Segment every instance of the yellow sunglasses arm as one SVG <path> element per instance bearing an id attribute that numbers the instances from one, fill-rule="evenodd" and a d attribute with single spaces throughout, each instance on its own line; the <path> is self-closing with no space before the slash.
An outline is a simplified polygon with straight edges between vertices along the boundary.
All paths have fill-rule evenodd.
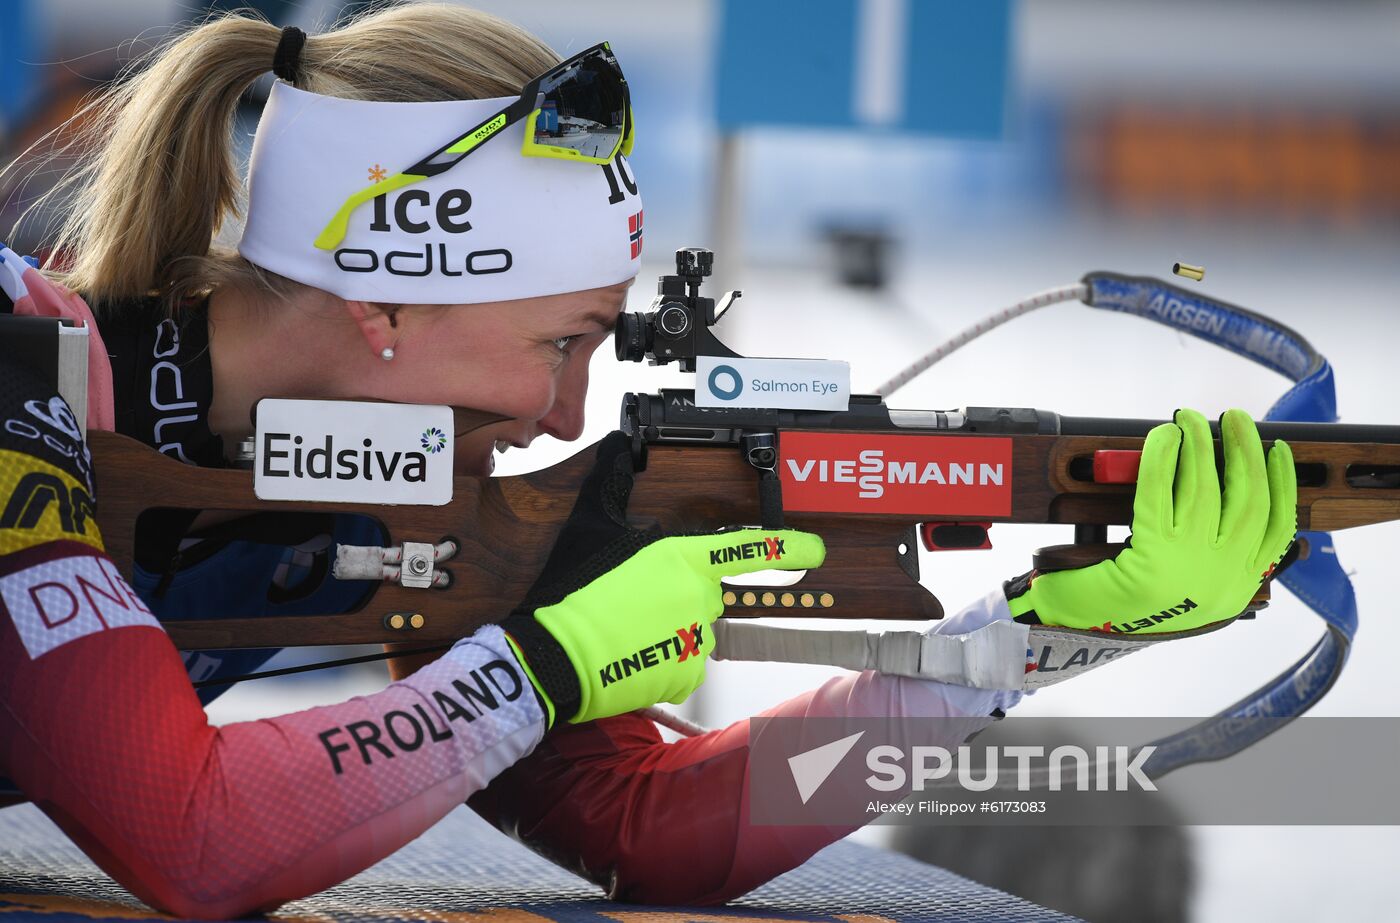
<path id="1" fill-rule="evenodd" d="M 423 180 L 426 176 L 404 173 L 396 173 L 379 182 L 365 188 L 351 196 L 340 208 L 313 242 L 317 248 L 328 251 L 333 250 L 341 243 L 347 234 L 349 217 L 359 206 L 377 197 Z"/>

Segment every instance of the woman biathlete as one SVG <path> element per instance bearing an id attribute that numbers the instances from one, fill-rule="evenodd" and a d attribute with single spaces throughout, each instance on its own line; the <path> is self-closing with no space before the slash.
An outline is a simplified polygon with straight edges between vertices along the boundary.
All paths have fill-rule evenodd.
<path id="1" fill-rule="evenodd" d="M 414 838 L 462 801 L 535 849 L 627 901 L 721 903 L 800 863 L 848 827 L 759 827 L 748 822 L 748 722 L 668 744 L 637 708 L 685 698 L 703 679 L 703 657 L 671 658 L 622 682 L 600 683 L 598 668 L 684 625 L 720 615 L 720 578 L 768 566 L 760 560 L 711 565 L 708 550 L 733 536 L 652 537 L 624 528 L 628 456 L 609 438 L 538 588 L 498 626 L 485 627 L 379 693 L 271 719 L 211 728 L 190 681 L 247 671 L 246 653 L 180 656 L 155 619 L 354 606 L 359 594 L 303 565 L 326 541 L 223 538 L 200 541 L 182 513 L 143 524 L 131 586 L 107 559 L 91 513 L 102 491 L 70 409 L 29 370 L 0 367 L 0 770 L 116 880 L 156 908 L 191 917 L 231 916 L 271 908 L 342 881 Z M 625 79 L 605 44 L 563 62 L 540 41 L 503 21 L 455 6 L 404 5 L 311 37 L 236 15 L 217 19 L 177 39 L 85 113 L 83 159 L 47 271 L 0 250 L 0 306 L 14 314 L 68 317 L 91 327 L 87 427 L 118 430 L 187 463 L 222 467 L 251 430 L 251 408 L 265 397 L 364 399 L 477 408 L 505 418 L 456 440 L 457 472 L 487 477 L 497 446 L 526 446 L 539 434 L 579 438 L 589 356 L 609 334 L 638 266 L 641 202 L 626 160 L 634 134 Z M 1151 435 L 1144 456 L 1131 552 L 1098 567 L 1011 581 L 942 626 L 967 631 L 998 617 L 1095 628 L 1134 608 L 1160 609 L 1194 593 L 1187 629 L 1238 613 L 1294 533 L 1287 446 L 1264 455 L 1250 419 L 1232 410 L 1223 418 L 1227 463 L 1223 495 L 1204 418 L 1186 411 Z M 979 728 L 1020 695 L 867 673 L 840 676 L 764 715 L 958 717 Z M 246 188 L 234 167 L 230 125 L 240 95 L 268 69 L 278 76 L 258 128 Z M 824 551 L 816 535 L 785 532 L 785 568 L 818 567 Z M 338 516 L 328 540 L 353 541 L 366 523 Z M 214 244 L 220 234 L 238 235 L 236 253 Z M 403 742 L 409 723 L 433 733 Z"/>

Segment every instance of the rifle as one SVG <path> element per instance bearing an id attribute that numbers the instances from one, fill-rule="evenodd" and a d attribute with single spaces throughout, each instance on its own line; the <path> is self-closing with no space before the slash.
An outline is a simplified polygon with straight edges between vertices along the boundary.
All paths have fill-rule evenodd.
<path id="1" fill-rule="evenodd" d="M 1009 451 L 1010 508 L 903 514 L 784 510 L 785 526 L 819 533 L 828 547 L 825 566 L 791 586 L 747 586 L 727 608 L 726 617 L 797 615 L 836 618 L 938 619 L 944 617 L 941 602 L 919 584 L 919 546 L 934 550 L 986 548 L 992 523 L 1062 523 L 1075 525 L 1075 544 L 1044 552 L 1037 565 L 1080 566 L 1113 555 L 1117 546 L 1102 544 L 1106 527 L 1131 522 L 1133 483 L 1118 476 L 1116 453 L 1138 451 L 1154 421 L 1065 417 L 1036 409 L 971 407 L 961 412 L 927 412 L 929 426 L 902 425 L 880 399 L 856 395 L 845 413 L 712 411 L 694 406 L 693 391 L 666 389 L 655 395 L 627 395 L 624 419 L 647 458 L 629 503 L 629 519 L 639 526 L 691 532 L 761 522 L 758 473 L 741 449 L 752 434 L 803 434 L 879 435 L 899 438 L 996 440 Z M 361 514 L 380 521 L 392 542 L 438 543 L 448 537 L 461 549 L 443 568 L 452 576 L 447 587 L 421 589 L 385 582 L 356 613 L 167 622 L 165 627 L 181 650 L 345 644 L 452 641 L 508 614 L 509 601 L 522 599 L 540 569 L 593 461 L 590 448 L 554 466 L 524 475 L 486 479 L 456 477 L 452 502 L 439 508 L 318 502 L 316 512 Z M 1329 531 L 1400 519 L 1400 427 L 1330 424 L 1260 423 L 1262 440 L 1287 439 L 1299 469 L 1299 530 Z M 248 470 L 193 468 L 120 434 L 94 430 L 87 438 L 102 481 L 98 517 L 109 555 L 129 576 L 140 514 L 155 507 L 252 512 L 307 512 L 305 503 L 257 500 Z M 403 614 L 422 615 L 417 624 L 389 627 Z"/>
<path id="2" fill-rule="evenodd" d="M 714 405 L 689 388 L 623 396 L 620 428 L 630 435 L 638 473 L 628 509 L 633 524 L 675 532 L 711 530 L 738 525 L 784 526 L 818 532 L 827 544 L 826 564 L 791 585 L 733 587 L 725 596 L 727 619 L 776 615 L 937 620 L 943 605 L 919 583 L 920 551 L 990 548 L 989 529 L 995 523 L 1059 523 L 1073 526 L 1073 543 L 1037 551 L 1037 570 L 1082 566 L 1112 556 L 1121 546 L 1105 542 L 1108 525 L 1130 525 L 1137 456 L 1154 421 L 1063 416 L 1031 408 L 983 407 L 928 412 L 890 408 L 881 395 L 848 395 L 837 409 L 792 409 L 784 396 L 749 407 Z M 539 573 L 593 460 L 591 448 L 547 469 L 508 478 L 456 477 L 451 502 L 440 507 L 270 501 L 255 498 L 250 470 L 192 468 L 121 435 L 95 431 L 87 437 L 102 484 L 99 520 L 111 557 L 129 574 L 135 524 L 144 511 L 158 507 L 251 512 L 355 513 L 380 522 L 387 546 L 360 575 L 383 580 L 358 611 L 315 615 L 167 621 L 164 627 L 181 650 L 375 643 L 426 654 L 506 615 Z M 1139 314 L 1205 337 L 1271 367 L 1298 382 L 1274 410 L 1306 419 L 1336 419 L 1330 366 L 1300 335 L 1261 316 L 1157 280 L 1094 272 L 1076 286 L 1037 297 L 964 335 L 948 349 L 1029 308 L 1076 297 L 1093 307 Z M 1328 540 L 1322 532 L 1400 519 L 1400 426 L 1262 421 L 1262 440 L 1287 439 L 1297 463 L 1299 545 Z M 745 359 L 726 347 L 710 329 L 740 296 L 730 292 L 718 305 L 698 292 L 713 263 L 708 250 L 678 250 L 676 274 L 662 276 L 651 310 L 621 316 L 614 340 L 619 360 L 679 363 L 683 371 L 713 370 L 701 386 L 723 397 L 741 388 L 715 388 L 714 365 L 788 361 Z M 1155 744 L 1153 773 L 1236 752 L 1279 726 L 1241 728 L 1239 716 L 1293 717 L 1324 696 L 1344 665 L 1356 619 L 1348 585 L 1345 600 L 1322 611 L 1330 630 L 1309 653 L 1265 687 L 1190 730 Z M 496 417 L 457 410 L 458 437 Z M 1268 583 L 1242 617 L 1267 603 Z"/>
<path id="3" fill-rule="evenodd" d="M 1106 527 L 1131 523 L 1136 455 L 1155 421 L 1065 416 L 1030 408 L 972 407 L 951 411 L 892 410 L 879 395 L 852 395 L 841 411 L 699 406 L 694 389 L 662 389 L 659 393 L 624 395 L 621 427 L 631 435 L 639 470 L 628 513 L 637 526 L 692 532 L 742 524 L 805 529 L 821 534 L 828 548 L 825 566 L 791 586 L 744 586 L 726 601 L 728 618 L 783 615 L 936 620 L 944 615 L 939 599 L 919 584 L 919 550 L 987 549 L 993 523 L 1062 523 L 1074 526 L 1074 543 L 1040 551 L 1037 568 L 1081 566 L 1113 555 L 1120 546 L 1105 543 Z M 110 555 L 127 574 L 133 561 L 134 523 L 152 508 L 262 512 L 357 513 L 379 521 L 395 547 L 406 541 L 441 547 L 446 538 L 458 549 L 450 561 L 414 561 L 439 583 L 430 589 L 404 585 L 410 567 L 397 568 L 356 613 L 167 622 L 172 641 L 182 650 L 343 644 L 449 642 L 504 616 L 537 575 L 593 461 L 591 448 L 540 472 L 497 478 L 456 477 L 452 502 L 439 507 L 259 500 L 249 470 L 193 468 L 115 432 L 91 432 L 87 438 L 103 483 L 98 518 Z M 1262 440 L 1286 439 L 1293 449 L 1299 477 L 1299 530 L 1329 531 L 1400 519 L 1400 426 L 1266 422 L 1259 425 Z M 691 373 L 701 357 L 739 358 L 710 329 L 739 296 L 731 292 L 718 308 L 698 291 L 713 262 L 707 250 L 681 250 L 676 275 L 662 277 L 652 311 L 622 315 L 615 336 L 619 359 L 677 363 Z M 457 436 L 498 418 L 458 410 Z M 1136 279 L 1196 299 L 1168 283 Z"/>

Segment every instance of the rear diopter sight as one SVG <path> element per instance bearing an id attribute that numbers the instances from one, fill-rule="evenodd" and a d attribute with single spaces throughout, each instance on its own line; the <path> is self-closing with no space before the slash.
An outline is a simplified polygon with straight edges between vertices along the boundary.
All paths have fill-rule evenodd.
<path id="1" fill-rule="evenodd" d="M 709 329 L 739 296 L 738 292 L 727 293 L 718 312 L 714 300 L 700 295 L 700 284 L 713 273 L 713 253 L 701 248 L 684 248 L 676 252 L 676 274 L 660 276 L 657 295 L 649 311 L 625 313 L 620 317 L 615 330 L 615 354 L 620 361 L 650 361 L 653 365 L 679 361 L 683 371 L 695 372 L 695 359 L 700 356 L 741 358 L 716 339 Z"/>

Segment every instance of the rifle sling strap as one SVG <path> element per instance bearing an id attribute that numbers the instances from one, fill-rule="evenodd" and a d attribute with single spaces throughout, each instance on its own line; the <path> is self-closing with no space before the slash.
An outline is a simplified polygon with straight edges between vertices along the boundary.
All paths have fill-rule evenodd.
<path id="1" fill-rule="evenodd" d="M 939 634 L 932 631 L 886 631 L 816 630 L 759 625 L 747 622 L 722 620 L 714 624 L 715 659 L 724 660 L 822 664 L 858 671 L 873 670 L 884 674 L 945 682 L 974 688 L 1025 691 L 1062 682 L 1156 643 L 1199 636 L 1218 630 L 1234 620 L 1228 619 L 1191 631 L 1127 634 L 1026 624 L 1000 619 L 964 634 Z"/>

